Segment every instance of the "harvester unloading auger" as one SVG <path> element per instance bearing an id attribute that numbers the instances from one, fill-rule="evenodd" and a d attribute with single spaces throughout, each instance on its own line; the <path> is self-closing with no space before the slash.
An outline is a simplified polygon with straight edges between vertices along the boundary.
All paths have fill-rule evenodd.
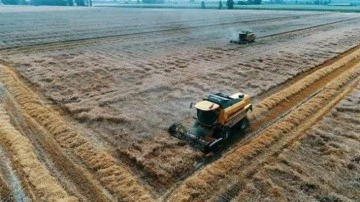
<path id="1" fill-rule="evenodd" d="M 169 133 L 173 136 L 188 142 L 193 146 L 201 150 L 202 152 L 207 153 L 217 150 L 222 147 L 223 143 L 230 137 L 230 129 L 236 127 L 240 130 L 245 130 L 249 124 L 247 117 L 248 110 L 252 110 L 251 100 L 249 95 L 241 93 L 236 93 L 230 96 L 225 95 L 221 93 L 216 94 L 211 94 L 202 101 L 195 104 L 195 107 L 197 111 L 197 115 L 194 125 L 189 130 L 180 123 L 176 123 L 169 127 Z"/>

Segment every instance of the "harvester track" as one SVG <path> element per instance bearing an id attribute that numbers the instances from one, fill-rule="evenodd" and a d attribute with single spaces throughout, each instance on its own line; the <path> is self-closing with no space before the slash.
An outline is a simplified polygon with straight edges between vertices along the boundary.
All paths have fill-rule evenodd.
<path id="1" fill-rule="evenodd" d="M 66 48 L 74 48 L 82 46 L 97 44 L 111 43 L 116 41 L 117 42 L 120 40 L 124 41 L 128 41 L 134 39 L 138 40 L 139 36 L 147 38 L 159 35 L 159 33 L 167 35 L 171 33 L 178 33 L 184 30 L 193 30 L 209 27 L 230 25 L 233 24 L 242 24 L 263 23 L 267 23 L 270 21 L 275 21 L 283 19 L 295 19 L 301 16 L 288 16 L 284 17 L 280 17 L 267 19 L 262 19 L 250 20 L 235 22 L 219 23 L 203 25 L 192 26 L 180 28 L 160 29 L 151 31 L 147 31 L 107 36 L 98 37 L 82 38 L 84 39 L 65 40 L 61 41 L 29 45 L 22 46 L 18 46 L 0 49 L 0 53 L 11 54 L 20 52 L 24 53 L 36 51 L 41 51 L 56 50 Z M 347 22 L 359 19 L 359 16 L 354 18 L 344 19 L 322 24 L 320 24 L 299 29 L 293 30 L 262 36 L 257 37 L 258 39 L 262 39 L 284 35 L 324 27 L 340 23 Z M 304 15 L 307 17 L 320 14 L 314 14 L 310 15 Z"/>
<path id="2" fill-rule="evenodd" d="M 359 84 L 360 66 L 360 47 L 357 47 L 349 53 L 345 53 L 345 56 L 339 57 L 330 64 L 314 71 L 278 92 L 264 99 L 254 107 L 254 111 L 250 116 L 252 123 L 251 131 L 244 140 L 231 148 L 228 152 L 224 153 L 222 158 L 207 166 L 202 170 L 197 172 L 173 189 L 164 200 L 170 201 L 183 199 L 190 200 L 208 200 L 208 199 L 229 201 L 237 195 L 236 186 L 241 183 L 240 179 L 253 176 L 256 172 L 257 168 L 263 164 L 271 158 L 275 158 L 304 135 L 306 131 L 324 115 L 348 93 Z M 228 176 L 238 179 L 232 186 L 224 186 L 224 183 L 231 181 Z M 196 198 L 192 198 L 191 193 L 194 193 L 195 189 L 205 189 Z M 228 187 L 219 192 L 223 194 L 211 194 L 223 187 Z M 202 164 L 198 169 L 205 167 Z M 197 184 L 200 179 L 202 184 Z"/>

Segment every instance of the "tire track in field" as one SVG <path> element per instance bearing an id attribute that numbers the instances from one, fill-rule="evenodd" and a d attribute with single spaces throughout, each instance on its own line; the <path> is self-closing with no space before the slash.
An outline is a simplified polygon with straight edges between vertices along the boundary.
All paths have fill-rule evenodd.
<path id="1" fill-rule="evenodd" d="M 255 106 L 255 110 L 250 117 L 255 123 L 251 127 L 259 129 L 251 134 L 255 135 L 237 145 L 230 151 L 226 153 L 224 157 L 215 162 L 184 181 L 179 187 L 170 193 L 170 197 L 164 199 L 170 201 L 187 200 L 202 201 L 219 195 L 216 191 L 224 187 L 229 178 L 238 179 L 245 170 L 251 172 L 271 155 L 280 153 L 287 145 L 291 144 L 299 138 L 299 133 L 291 132 L 300 128 L 304 131 L 320 118 L 343 97 L 346 93 L 341 94 L 341 89 L 354 79 L 359 80 L 360 70 L 360 49 L 357 49 L 354 53 L 333 63 L 329 69 L 329 67 L 318 70 L 281 91 L 276 95 L 266 98 L 261 102 Z M 268 116 L 272 117 L 278 117 L 276 120 L 268 122 L 256 122 Z M 287 99 L 298 95 L 297 100 L 293 99 L 288 102 L 281 102 Z M 283 110 L 271 110 L 277 106 L 282 106 Z M 330 103 L 328 107 L 322 108 L 322 103 Z M 315 118 L 309 119 L 316 112 L 320 113 Z M 223 190 L 225 196 L 229 190 Z M 264 109 L 269 111 L 265 115 Z"/>

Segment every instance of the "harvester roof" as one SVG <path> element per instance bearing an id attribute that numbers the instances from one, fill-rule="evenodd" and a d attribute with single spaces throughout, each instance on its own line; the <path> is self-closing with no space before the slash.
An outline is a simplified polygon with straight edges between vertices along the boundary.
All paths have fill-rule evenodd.
<path id="1" fill-rule="evenodd" d="M 206 100 L 211 102 L 214 103 L 218 104 L 221 108 L 226 108 L 231 106 L 241 101 L 242 101 L 244 94 L 240 93 L 235 94 L 231 96 L 228 96 L 221 93 L 216 93 L 218 94 L 213 94 L 208 96 L 206 99 Z"/>
<path id="2" fill-rule="evenodd" d="M 201 101 L 197 103 L 196 103 L 195 107 L 198 109 L 202 110 L 203 111 L 209 111 L 214 110 L 219 108 L 219 105 L 215 103 L 211 102 L 207 100 L 202 100 L 204 101 Z"/>

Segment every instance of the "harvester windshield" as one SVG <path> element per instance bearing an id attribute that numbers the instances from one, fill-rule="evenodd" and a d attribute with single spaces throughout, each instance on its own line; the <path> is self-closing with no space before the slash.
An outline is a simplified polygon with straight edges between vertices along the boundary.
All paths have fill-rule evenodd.
<path id="1" fill-rule="evenodd" d="M 217 109 L 214 110 L 204 111 L 200 109 L 197 109 L 197 115 L 198 121 L 202 124 L 209 126 L 212 126 L 217 120 L 219 113 Z"/>
<path id="2" fill-rule="evenodd" d="M 197 103 L 195 106 L 197 110 L 197 118 L 200 123 L 207 126 L 212 126 L 217 120 L 219 113 L 219 105 L 215 103 L 211 102 L 207 100 L 203 100 L 203 101 Z"/>

